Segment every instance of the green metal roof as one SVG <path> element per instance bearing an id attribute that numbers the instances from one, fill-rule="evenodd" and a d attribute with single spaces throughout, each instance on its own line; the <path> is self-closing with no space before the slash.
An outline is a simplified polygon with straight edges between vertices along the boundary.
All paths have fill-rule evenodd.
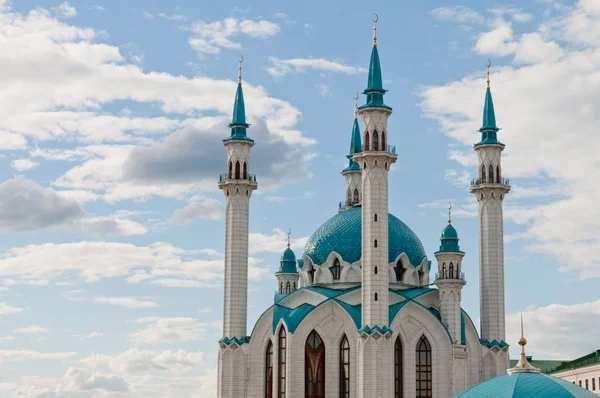
<path id="1" fill-rule="evenodd" d="M 486 91 L 486 95 L 484 108 L 483 119 L 483 125 L 479 130 L 482 134 L 482 140 L 478 143 L 474 145 L 476 146 L 489 144 L 504 145 L 497 140 L 497 133 L 499 129 L 496 124 L 495 112 L 492 98 L 491 89 L 488 87 Z"/>
<path id="2" fill-rule="evenodd" d="M 345 262 L 353 263 L 359 260 L 362 254 L 362 206 L 356 206 L 340 212 L 328 220 L 316 230 L 306 243 L 304 256 L 309 256 L 315 264 L 319 265 L 324 263 L 333 251 L 337 252 Z M 426 256 L 423 245 L 415 233 L 405 224 L 389 213 L 388 222 L 389 233 L 388 256 L 389 263 L 393 261 L 402 253 L 406 253 L 412 265 L 419 265 Z"/>
<path id="3" fill-rule="evenodd" d="M 449 223 L 442 232 L 440 240 L 441 244 L 438 252 L 455 252 L 462 253 L 458 244 L 459 240 L 457 232 L 455 228 Z"/>
<path id="4" fill-rule="evenodd" d="M 536 368 L 540 369 L 544 373 L 551 373 L 552 370 L 564 363 L 569 361 L 553 360 L 536 360 L 530 356 L 525 357 L 529 363 Z M 518 362 L 518 358 L 510 361 L 510 367 L 515 367 Z"/>
<path id="5" fill-rule="evenodd" d="M 591 353 L 571 361 L 566 362 L 559 364 L 556 368 L 552 370 L 553 373 L 561 371 L 586 367 L 591 365 L 600 364 L 600 349 Z"/>
<path id="6" fill-rule="evenodd" d="M 514 373 L 499 376 L 483 382 L 471 387 L 464 391 L 453 396 L 453 398 L 597 398 L 596 394 L 570 382 L 546 374 L 538 373 Z"/>
<path id="7" fill-rule="evenodd" d="M 382 77 L 380 61 L 377 46 L 373 45 L 372 50 L 369 69 L 368 84 L 367 88 L 362 93 L 367 95 L 367 103 L 359 108 L 374 107 L 383 107 L 391 110 L 390 106 L 384 105 L 383 97 L 386 91 L 383 89 L 382 82 Z"/>
<path id="8" fill-rule="evenodd" d="M 234 105 L 233 112 L 232 122 L 227 126 L 231 128 L 231 136 L 223 140 L 225 142 L 233 140 L 243 140 L 247 141 L 254 142 L 254 141 L 246 136 L 246 129 L 250 126 L 246 122 L 244 95 L 243 97 L 242 83 L 238 83 Z"/>
<path id="9" fill-rule="evenodd" d="M 355 118 L 353 124 L 352 134 L 351 138 L 350 153 L 346 156 L 349 160 L 349 164 L 347 168 L 346 168 L 341 172 L 352 171 L 360 171 L 360 167 L 357 163 L 352 160 L 354 154 L 362 152 L 361 136 L 357 118 Z"/>

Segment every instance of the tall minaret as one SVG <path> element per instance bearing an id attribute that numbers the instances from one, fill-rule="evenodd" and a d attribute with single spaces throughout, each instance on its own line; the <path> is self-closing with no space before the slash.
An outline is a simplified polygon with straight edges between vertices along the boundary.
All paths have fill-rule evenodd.
<path id="1" fill-rule="evenodd" d="M 237 398 L 245 395 L 245 356 L 239 353 L 239 347 L 248 341 L 246 329 L 247 319 L 248 259 L 248 242 L 249 200 L 253 191 L 257 188 L 256 177 L 250 173 L 249 153 L 255 142 L 246 136 L 246 130 L 249 126 L 246 122 L 241 73 L 242 57 L 239 67 L 238 83 L 232 121 L 229 125 L 231 129 L 231 136 L 223 140 L 227 153 L 227 173 L 221 175 L 218 186 L 224 192 L 226 200 L 224 292 L 223 337 L 220 341 L 218 380 L 218 398 Z"/>
<path id="2" fill-rule="evenodd" d="M 369 71 L 368 86 L 363 93 L 367 95 L 367 103 L 359 108 L 359 113 L 363 120 L 363 151 L 354 155 L 353 160 L 361 167 L 362 175 L 362 326 L 359 331 L 358 356 L 358 398 L 389 397 L 393 395 L 391 388 L 393 383 L 390 379 L 391 357 L 389 353 L 392 349 L 390 336 L 388 314 L 388 291 L 389 287 L 388 272 L 388 171 L 397 158 L 395 150 L 387 145 L 387 120 L 393 110 L 382 101 L 386 91 L 382 86 L 382 76 L 377 46 L 376 25 L 378 17 L 375 21 L 372 52 Z"/>
<path id="3" fill-rule="evenodd" d="M 362 182 L 360 166 L 353 160 L 354 155 L 362 151 L 361 139 L 360 134 L 360 129 L 358 123 L 358 106 L 355 102 L 354 119 L 351 139 L 350 152 L 346 157 L 349 159 L 349 165 L 341 172 L 346 181 L 346 195 L 345 206 L 340 206 L 340 210 L 357 205 L 362 201 Z M 358 99 L 358 94 L 355 98 L 356 102 Z"/>
<path id="4" fill-rule="evenodd" d="M 495 114 L 490 87 L 488 63 L 488 76 L 483 121 L 483 125 L 479 130 L 482 134 L 482 140 L 473 147 L 478 156 L 478 178 L 472 182 L 470 192 L 474 194 L 479 204 L 479 253 L 480 275 L 480 312 L 481 324 L 480 328 L 482 344 L 488 347 L 491 357 L 484 355 L 484 377 L 487 378 L 503 374 L 509 364 L 508 347 L 505 341 L 504 261 L 503 237 L 503 203 L 504 195 L 510 191 L 510 184 L 502 177 L 501 154 L 505 146 L 497 140 L 497 133 L 499 129 L 496 125 Z"/>

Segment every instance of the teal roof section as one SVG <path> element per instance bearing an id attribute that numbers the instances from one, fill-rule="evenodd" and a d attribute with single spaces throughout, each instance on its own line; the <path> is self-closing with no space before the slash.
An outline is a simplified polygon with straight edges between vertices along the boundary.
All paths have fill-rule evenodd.
<path id="1" fill-rule="evenodd" d="M 294 252 L 288 247 L 283 253 L 281 257 L 280 266 L 279 271 L 275 274 L 280 273 L 298 273 L 297 266 L 296 258 Z"/>
<path id="2" fill-rule="evenodd" d="M 281 262 L 287 261 L 291 261 L 295 262 L 296 260 L 295 254 L 292 249 L 288 247 L 283 253 L 281 257 Z"/>
<path id="3" fill-rule="evenodd" d="M 458 234 L 455 228 L 449 223 L 442 232 L 440 240 L 441 242 L 440 247 L 438 252 L 447 252 L 464 253 L 460 249 L 458 242 L 459 242 Z"/>
<path id="4" fill-rule="evenodd" d="M 316 230 L 306 243 L 304 255 L 301 257 L 309 256 L 314 263 L 318 265 L 323 264 L 331 253 L 335 251 L 348 263 L 353 263 L 360 260 L 362 252 L 362 206 L 356 206 L 340 212 L 328 220 Z M 419 265 L 426 256 L 423 245 L 415 233 L 405 224 L 393 215 L 389 214 L 388 221 L 389 232 L 388 261 L 392 262 L 402 253 L 406 253 L 412 265 Z"/>
<path id="5" fill-rule="evenodd" d="M 346 156 L 349 160 L 349 165 L 341 172 L 354 171 L 360 171 L 360 167 L 357 163 L 352 160 L 354 154 L 362 152 L 361 136 L 357 118 L 355 116 L 353 125 L 351 141 L 350 150 L 349 154 Z"/>
<path id="6" fill-rule="evenodd" d="M 367 95 L 367 99 L 366 104 L 360 107 L 360 109 L 371 107 L 381 107 L 389 109 L 392 108 L 386 105 L 385 106 L 383 97 L 387 90 L 384 90 L 382 84 L 382 77 L 380 61 L 377 46 L 373 45 L 372 50 L 369 68 L 368 84 L 367 88 L 363 92 L 363 94 Z"/>
<path id="7" fill-rule="evenodd" d="M 600 349 L 591 353 L 571 361 L 566 362 L 562 364 L 555 369 L 552 371 L 555 372 L 574 369 L 600 364 Z"/>
<path id="8" fill-rule="evenodd" d="M 464 391 L 453 396 L 453 398 L 597 398 L 596 394 L 568 381 L 557 378 L 546 374 L 532 372 L 530 373 L 517 373 L 502 375 L 483 382 L 471 387 Z"/>
<path id="9" fill-rule="evenodd" d="M 486 91 L 486 95 L 484 108 L 483 119 L 483 125 L 479 130 L 482 134 L 482 140 L 478 143 L 474 146 L 485 145 L 500 145 L 505 146 L 497 140 L 497 133 L 499 129 L 496 124 L 495 112 L 492 98 L 491 89 L 488 87 Z"/>
<path id="10" fill-rule="evenodd" d="M 480 344 L 489 348 L 497 347 L 502 349 L 509 346 L 510 345 L 503 340 L 499 341 L 498 342 L 495 338 L 493 341 L 483 340 L 480 341 Z"/>
<path id="11" fill-rule="evenodd" d="M 223 140 L 225 142 L 233 140 L 243 140 L 253 142 L 255 142 L 246 135 L 246 130 L 250 125 L 246 123 L 245 106 L 242 85 L 240 81 L 237 86 L 236 95 L 234 104 L 232 122 L 227 126 L 231 128 L 231 136 Z"/>

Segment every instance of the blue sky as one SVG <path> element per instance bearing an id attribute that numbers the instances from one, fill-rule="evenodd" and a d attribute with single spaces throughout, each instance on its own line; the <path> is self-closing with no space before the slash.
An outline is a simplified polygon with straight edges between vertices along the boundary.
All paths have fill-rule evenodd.
<path id="1" fill-rule="evenodd" d="M 275 272 L 288 228 L 292 229 L 293 247 L 299 257 L 310 234 L 337 211 L 337 203 L 344 199 L 344 181 L 339 172 L 345 167 L 352 125 L 353 96 L 365 88 L 374 13 L 379 13 L 378 39 L 387 103 L 395 110 L 389 122 L 389 143 L 396 145 L 399 157 L 390 174 L 390 210 L 418 234 L 433 262 L 449 201 L 454 205 L 453 220 L 461 238 L 467 282 L 462 304 L 475 321 L 479 317 L 476 203 L 467 190 L 477 162 L 471 145 L 477 141 L 485 92 L 485 63 L 492 58 L 492 88 L 504 151 L 504 173 L 514 188 L 505 201 L 507 337 L 516 342 L 518 312 L 525 314 L 529 353 L 538 358 L 571 359 L 598 348 L 593 332 L 574 341 L 572 335 L 599 328 L 600 215 L 598 112 L 600 98 L 600 6 L 593 0 L 504 2 L 444 1 L 359 3 L 306 1 L 300 2 L 111 1 L 0 1 L 0 237 L 0 397 L 63 397 L 192 396 L 199 391 L 215 397 L 216 354 L 222 319 L 223 198 L 215 183 L 225 168 L 225 152 L 221 144 L 232 109 L 239 54 L 244 54 L 244 87 L 253 148 L 251 171 L 257 173 L 260 185 L 251 202 L 249 328 L 272 302 Z"/>

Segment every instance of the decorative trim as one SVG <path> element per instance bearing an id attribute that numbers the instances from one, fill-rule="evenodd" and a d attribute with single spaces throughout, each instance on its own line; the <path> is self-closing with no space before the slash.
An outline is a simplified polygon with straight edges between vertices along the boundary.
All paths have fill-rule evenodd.
<path id="1" fill-rule="evenodd" d="M 383 336 L 388 335 L 389 333 L 390 337 L 393 333 L 391 329 L 386 326 L 381 327 L 377 325 L 371 327 L 367 325 L 365 325 L 358 330 L 358 335 L 360 336 L 367 335 L 371 335 L 375 333 L 377 333 Z"/>
<path id="2" fill-rule="evenodd" d="M 497 347 L 502 349 L 510 347 L 508 346 L 510 345 L 503 340 L 502 339 L 499 343 L 495 338 L 492 342 L 490 342 L 487 340 L 480 340 L 480 344 L 489 348 Z"/>
<path id="3" fill-rule="evenodd" d="M 225 337 L 219 340 L 219 345 L 224 347 L 226 346 L 230 346 L 234 344 L 238 346 L 245 344 L 250 342 L 250 336 L 245 336 L 240 338 L 236 337 Z"/>

